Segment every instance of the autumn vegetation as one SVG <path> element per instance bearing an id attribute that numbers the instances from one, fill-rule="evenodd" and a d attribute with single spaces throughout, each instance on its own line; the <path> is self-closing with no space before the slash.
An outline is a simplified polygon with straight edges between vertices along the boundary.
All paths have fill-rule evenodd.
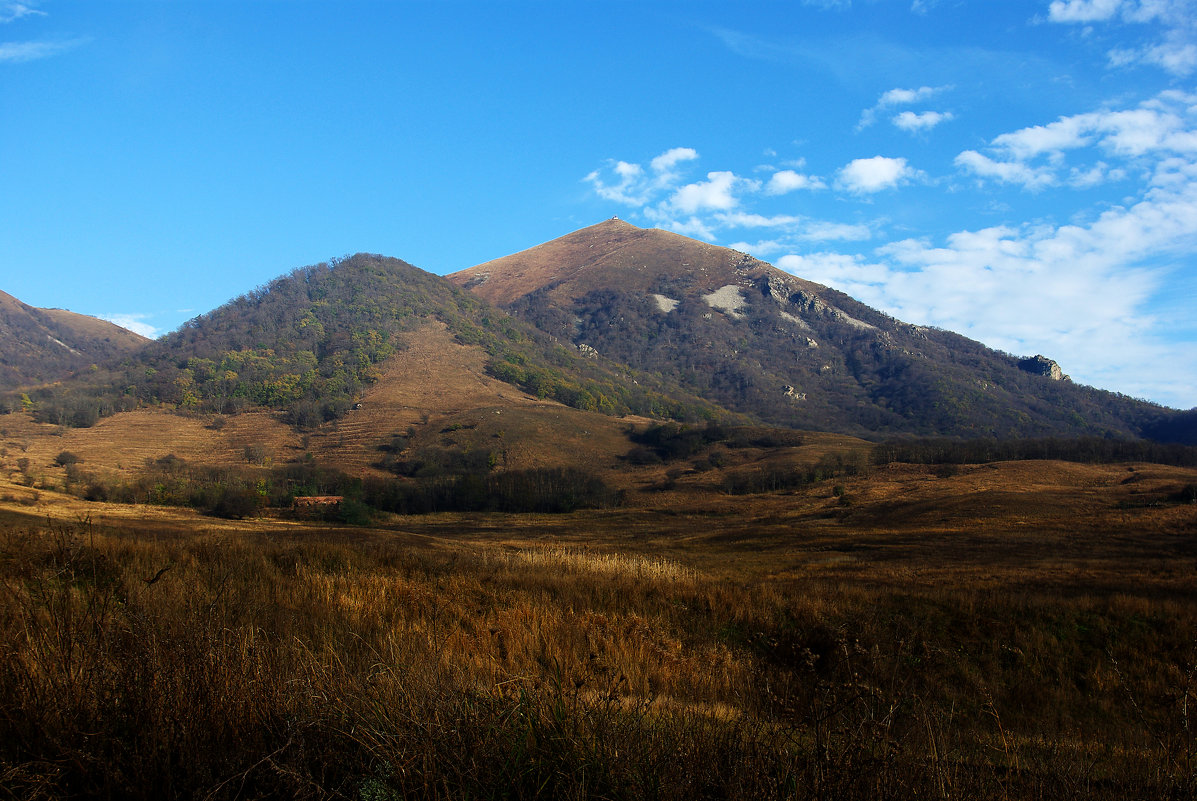
<path id="1" fill-rule="evenodd" d="M 762 493 L 736 496 L 718 488 L 737 470 L 763 470 L 733 446 L 760 454 L 764 430 L 666 426 L 641 430 L 636 437 L 662 461 L 634 468 L 653 475 L 686 464 L 665 492 L 651 486 L 618 505 L 561 514 L 432 512 L 399 516 L 373 508 L 363 526 L 300 518 L 259 505 L 239 523 L 168 507 L 87 502 L 42 489 L 12 485 L 0 501 L 0 637 L 7 649 L 0 671 L 0 785 L 19 798 L 1196 798 L 1197 609 L 1191 467 L 1022 461 L 937 466 L 841 457 L 856 469 Z M 299 464 L 269 474 L 268 493 L 344 489 L 336 472 Z M 204 485 L 204 469 L 168 459 L 152 467 L 156 484 Z M 692 467 L 722 451 L 726 466 Z"/>

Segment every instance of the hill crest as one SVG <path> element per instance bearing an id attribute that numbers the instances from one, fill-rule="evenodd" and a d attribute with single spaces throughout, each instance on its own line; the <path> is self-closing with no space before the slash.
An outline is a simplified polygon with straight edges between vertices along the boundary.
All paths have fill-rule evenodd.
<path id="1" fill-rule="evenodd" d="M 10 390 L 62 379 L 75 372 L 114 357 L 133 352 L 150 342 L 147 338 L 105 320 L 60 309 L 44 309 L 33 307 L 0 290 L 0 390 Z"/>
<path id="2" fill-rule="evenodd" d="M 445 276 L 451 281 L 496 305 L 507 306 L 537 291 L 550 291 L 558 301 L 578 297 L 596 290 L 617 288 L 623 291 L 647 293 L 663 282 L 683 282 L 690 290 L 714 293 L 730 285 L 742 285 L 762 277 L 789 285 L 796 291 L 818 292 L 827 288 L 791 275 L 745 253 L 713 245 L 659 229 L 642 229 L 615 217 L 525 250 Z"/>

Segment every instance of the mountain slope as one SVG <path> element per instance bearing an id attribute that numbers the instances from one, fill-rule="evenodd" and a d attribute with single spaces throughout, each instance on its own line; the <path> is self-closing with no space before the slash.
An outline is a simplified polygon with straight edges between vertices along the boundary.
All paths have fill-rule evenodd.
<path id="1" fill-rule="evenodd" d="M 72 373 L 121 354 L 135 351 L 149 342 L 147 338 L 103 320 L 59 309 L 41 309 L 30 306 L 5 293 L 0 291 L 0 391 L 61 379 Z"/>
<path id="2" fill-rule="evenodd" d="M 206 413 L 234 413 L 257 407 L 280 410 L 286 423 L 308 429 L 342 417 L 382 375 L 386 361 L 407 347 L 406 335 L 435 322 L 445 327 L 454 343 L 480 347 L 491 375 L 542 397 L 582 409 L 616 413 L 643 412 L 680 417 L 718 414 L 712 405 L 650 375 L 632 376 L 626 366 L 585 356 L 441 278 L 396 259 L 362 254 L 329 263 L 301 268 L 193 320 L 130 357 L 68 384 L 29 391 L 39 421 L 83 427 L 115 412 L 149 405 Z M 416 392 L 433 393 L 436 387 L 419 386 Z"/>
<path id="3" fill-rule="evenodd" d="M 746 254 L 655 229 L 641 229 L 614 218 L 516 254 L 452 274 L 447 278 L 520 316 L 562 340 L 674 380 L 711 401 L 778 425 L 872 435 L 905 434 L 968 436 L 1139 436 L 1176 415 L 1169 409 L 1022 371 L 1015 358 L 953 333 L 906 324 L 870 308 L 835 290 L 792 276 Z"/>

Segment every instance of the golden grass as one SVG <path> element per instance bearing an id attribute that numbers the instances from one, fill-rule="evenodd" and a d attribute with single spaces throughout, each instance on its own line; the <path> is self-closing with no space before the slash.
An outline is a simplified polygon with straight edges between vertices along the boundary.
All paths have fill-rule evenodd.
<path id="1" fill-rule="evenodd" d="M 353 796 L 384 789 L 406 796 L 629 797 L 1127 797 L 1190 793 L 1194 751 L 1183 704 L 1195 700 L 1197 610 L 1191 597 L 1139 593 L 1068 595 L 945 585 L 895 591 L 883 566 L 850 586 L 812 576 L 800 585 L 729 581 L 667 559 L 554 545 L 512 547 L 462 529 L 446 538 L 265 525 L 192 534 L 145 521 L 139 533 L 83 520 L 72 525 L 6 526 L 0 541 L 3 637 L 9 659 L 1 672 L 0 771 L 8 787 L 25 795 Z"/>
<path id="2" fill-rule="evenodd" d="M 663 468 L 648 466 L 627 481 L 648 486 L 624 508 L 567 514 L 382 516 L 368 529 L 277 519 L 222 521 L 185 510 L 93 503 L 0 480 L 0 710 L 0 784 L 15 796 L 416 797 L 1104 798 L 1195 797 L 1197 756 L 1189 710 L 1197 709 L 1197 507 L 1168 501 L 1197 471 L 1163 466 L 1020 462 L 964 467 L 945 477 L 932 468 L 897 465 L 767 496 L 723 495 L 718 469 L 675 476 L 670 490 L 653 486 Z M 845 443 L 832 437 L 780 452 L 741 451 L 736 470 L 766 459 L 807 463 Z"/>

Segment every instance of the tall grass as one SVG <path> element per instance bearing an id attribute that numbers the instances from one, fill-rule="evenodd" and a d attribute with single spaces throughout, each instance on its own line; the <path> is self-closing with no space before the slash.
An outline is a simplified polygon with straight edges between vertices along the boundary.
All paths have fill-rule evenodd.
<path id="1" fill-rule="evenodd" d="M 1055 798 L 1193 797 L 1197 791 L 1192 727 L 1197 616 L 1192 599 L 1030 597 L 954 590 L 899 594 L 811 581 L 799 588 L 774 588 L 716 580 L 669 561 L 560 548 L 406 547 L 382 537 L 354 542 L 269 540 L 248 535 L 136 535 L 83 523 L 0 532 L 0 795 L 16 798 Z"/>

